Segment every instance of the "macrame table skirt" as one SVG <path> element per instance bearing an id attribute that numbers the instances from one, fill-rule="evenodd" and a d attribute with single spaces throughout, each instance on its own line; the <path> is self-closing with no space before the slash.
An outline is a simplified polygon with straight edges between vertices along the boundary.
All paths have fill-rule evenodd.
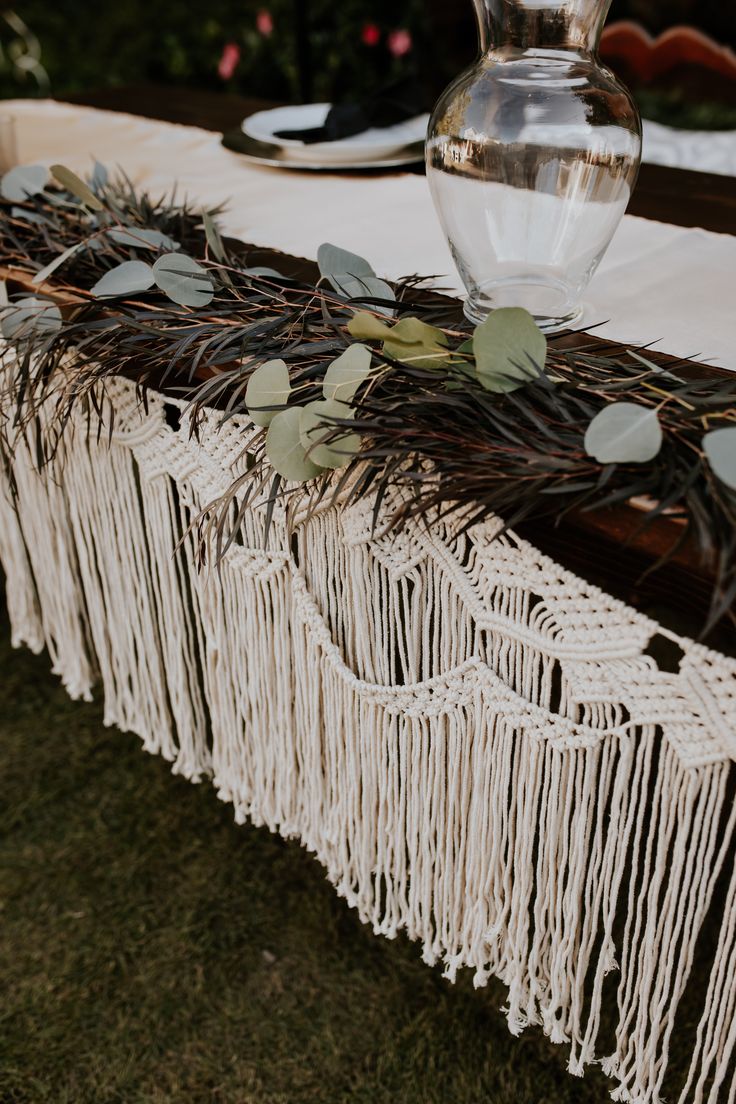
<path id="1" fill-rule="evenodd" d="M 692 1064 L 678 1104 L 736 1102 L 736 872 L 732 845 L 736 812 L 732 764 L 736 749 L 736 663 L 690 641 L 673 637 L 683 654 L 677 673 L 661 671 L 646 650 L 660 626 L 557 566 L 529 544 L 488 524 L 461 535 L 448 524 L 409 527 L 396 537 L 373 536 L 371 502 L 342 511 L 329 505 L 288 532 L 277 515 L 265 548 L 263 507 L 255 502 L 220 566 L 199 568 L 190 523 L 237 475 L 250 423 L 209 415 L 194 441 L 182 407 L 152 393 L 145 413 L 138 407 L 133 386 L 120 379 L 109 389 L 115 412 L 113 438 L 76 423 L 54 465 L 38 474 L 23 441 L 15 453 L 16 503 L 0 492 L 0 547 L 14 644 L 49 650 L 55 671 L 73 697 L 89 698 L 98 682 L 104 695 L 104 723 L 129 730 L 192 782 L 209 778 L 237 816 L 298 840 L 317 855 L 338 892 L 378 934 L 418 939 L 427 964 L 442 963 L 449 979 L 468 966 L 480 987 L 494 974 L 508 986 L 506 1014 L 513 1033 L 538 1023 L 554 1042 L 569 1044 L 571 1074 L 598 1060 L 613 1080 L 613 1100 L 650 1104 L 673 1097 L 667 1081 L 673 1031 Z M 677 1017 L 708 912 L 715 931 L 697 1021 L 685 1033 Z"/>

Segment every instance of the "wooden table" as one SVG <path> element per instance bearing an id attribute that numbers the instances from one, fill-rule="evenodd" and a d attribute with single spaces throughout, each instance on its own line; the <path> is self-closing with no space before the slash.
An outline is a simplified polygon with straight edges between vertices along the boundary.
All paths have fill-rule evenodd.
<path id="1" fill-rule="evenodd" d="M 669 565 L 642 579 L 642 575 L 672 544 L 677 534 L 672 522 L 661 520 L 640 536 L 634 536 L 642 517 L 635 510 L 623 507 L 591 514 L 575 515 L 556 527 L 548 521 L 526 522 L 516 530 L 562 565 L 684 635 L 699 636 L 711 594 L 712 576 L 710 565 L 700 563 L 692 548 L 685 548 Z M 644 164 L 628 209 L 630 214 L 684 226 L 698 226 L 718 232 L 736 234 L 736 178 Z M 106 89 L 71 98 L 76 103 L 220 131 L 234 129 L 247 114 L 275 104 L 264 100 L 195 89 L 143 85 L 126 88 Z M 707 643 L 729 654 L 736 654 L 733 610 L 731 621 L 725 621 L 709 635 Z M 314 266 L 299 259 L 295 272 L 310 277 Z M 696 371 L 718 372 L 711 368 Z M 412 171 L 423 172 L 421 165 Z"/>

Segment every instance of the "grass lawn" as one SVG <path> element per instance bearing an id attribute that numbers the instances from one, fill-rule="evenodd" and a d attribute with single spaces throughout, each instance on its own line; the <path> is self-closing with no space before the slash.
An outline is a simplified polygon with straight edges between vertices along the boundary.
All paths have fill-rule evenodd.
<path id="1" fill-rule="evenodd" d="M 475 993 L 469 975 L 454 987 L 420 962 L 417 949 L 403 938 L 392 943 L 374 936 L 334 894 L 317 862 L 299 847 L 260 829 L 236 827 L 208 784 L 196 787 L 171 775 L 165 762 L 143 754 L 136 738 L 102 727 L 100 707 L 70 702 L 48 670 L 48 659 L 10 650 L 7 623 L 0 618 L 0 1018 L 0 1104 L 512 1104 L 598 1104 L 609 1099 L 605 1081 L 595 1070 L 580 1081 L 566 1074 L 564 1052 L 534 1032 L 513 1040 L 499 1011 L 504 992 L 498 987 Z"/>

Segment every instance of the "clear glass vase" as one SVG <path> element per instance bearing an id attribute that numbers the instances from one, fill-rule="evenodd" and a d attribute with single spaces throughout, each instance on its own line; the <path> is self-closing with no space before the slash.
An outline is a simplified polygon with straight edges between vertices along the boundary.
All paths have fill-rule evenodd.
<path id="1" fill-rule="evenodd" d="M 497 306 L 521 306 L 529 310 L 548 333 L 571 326 L 582 315 L 581 298 L 624 213 L 637 176 L 641 153 L 641 120 L 629 92 L 599 60 L 596 49 L 611 0 L 474 0 L 480 32 L 480 58 L 442 94 L 430 122 L 427 146 L 427 171 L 434 202 L 468 295 L 464 313 L 477 325 Z"/>

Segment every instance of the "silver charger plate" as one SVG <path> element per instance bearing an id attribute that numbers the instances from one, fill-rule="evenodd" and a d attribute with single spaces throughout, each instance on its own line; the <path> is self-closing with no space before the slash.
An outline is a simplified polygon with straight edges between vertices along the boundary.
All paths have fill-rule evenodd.
<path id="1" fill-rule="evenodd" d="M 241 131 L 236 135 L 232 132 L 224 136 L 224 144 L 230 149 L 239 154 L 252 163 L 295 171 L 313 171 L 332 172 L 394 168 L 415 164 L 424 161 L 424 142 L 417 142 L 398 150 L 389 157 L 372 160 L 359 160 L 348 162 L 325 162 L 318 160 L 296 160 L 278 145 L 257 140 Z"/>

